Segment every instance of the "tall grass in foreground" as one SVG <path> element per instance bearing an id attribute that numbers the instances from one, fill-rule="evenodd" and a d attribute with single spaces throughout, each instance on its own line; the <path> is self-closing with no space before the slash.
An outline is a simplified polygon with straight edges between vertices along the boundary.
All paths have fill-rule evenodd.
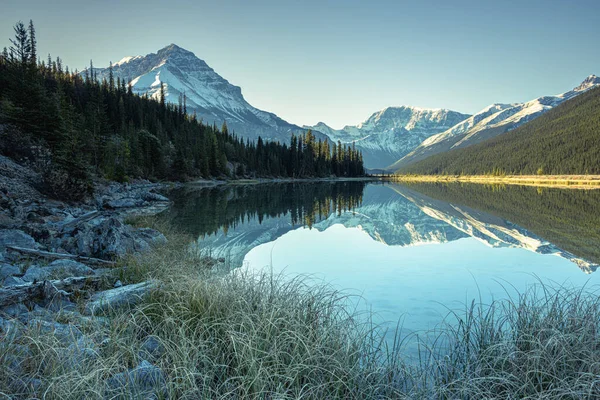
<path id="1" fill-rule="evenodd" d="M 489 306 L 473 303 L 460 315 L 455 314 L 444 324 L 435 346 L 428 351 L 429 357 L 425 364 L 420 366 L 421 371 L 430 370 L 429 386 L 432 398 L 462 398 L 467 399 L 486 398 L 509 399 L 593 399 L 600 398 L 600 299 L 596 290 L 546 285 L 540 283 L 509 299 L 493 301 Z"/>
<path id="2" fill-rule="evenodd" d="M 132 367 L 149 356 L 140 351 L 143 341 L 152 334 L 164 348 L 163 353 L 149 360 L 166 372 L 167 388 L 159 397 L 194 399 L 233 399 L 420 398 L 433 399 L 532 398 L 591 399 L 600 397 L 600 301 L 596 292 L 538 285 L 512 299 L 495 301 L 490 305 L 472 304 L 462 313 L 451 314 L 434 335 L 422 340 L 422 359 L 415 364 L 404 363 L 401 345 L 388 347 L 381 329 L 370 324 L 366 315 L 358 315 L 349 308 L 348 296 L 324 285 L 316 285 L 303 278 L 289 279 L 268 275 L 236 273 L 223 276 L 211 273 L 193 253 L 181 251 L 181 242 L 172 234 L 169 245 L 143 257 L 133 257 L 127 261 L 128 271 L 122 278 L 132 281 L 153 277 L 162 281 L 162 287 L 133 309 L 115 312 L 108 323 L 81 328 L 94 337 L 106 337 L 94 362 L 83 363 L 73 370 L 64 364 L 65 345 L 50 336 L 32 330 L 21 336 L 4 340 L 0 350 L 0 362 L 13 361 L 16 343 L 35 349 L 24 357 L 23 372 L 42 380 L 35 394 L 49 398 L 103 398 L 106 394 L 105 382 L 108 377 Z M 12 377 L 4 367 L 0 372 L 0 387 L 8 396 Z M 136 398 L 134 393 L 124 392 L 124 398 Z"/>

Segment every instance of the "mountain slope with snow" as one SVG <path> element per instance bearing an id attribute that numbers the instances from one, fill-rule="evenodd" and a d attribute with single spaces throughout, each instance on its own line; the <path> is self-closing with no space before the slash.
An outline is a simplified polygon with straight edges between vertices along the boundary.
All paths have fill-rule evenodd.
<path id="1" fill-rule="evenodd" d="M 134 92 L 141 95 L 146 94 L 152 98 L 159 99 L 161 82 L 164 84 L 166 102 L 177 104 L 181 96 L 185 95 L 188 113 L 196 112 L 198 118 L 209 124 L 216 123 L 219 128 L 224 121 L 239 135 L 255 140 L 260 136 L 267 140 L 275 140 L 287 143 L 291 134 L 305 131 L 299 126 L 286 122 L 274 114 L 255 108 L 244 99 L 240 87 L 231 84 L 217 73 L 203 61 L 190 52 L 174 44 L 172 44 L 156 52 L 145 56 L 125 57 L 113 65 L 114 78 L 122 79 L 131 84 Z M 99 79 L 108 79 L 109 68 L 95 69 Z"/>
<path id="2" fill-rule="evenodd" d="M 600 170 L 600 85 L 555 107 L 541 116 L 508 132 L 503 133 L 479 143 L 433 155 L 417 162 L 401 167 L 397 172 L 412 174 L 457 175 L 476 175 L 502 171 L 507 174 L 533 175 L 538 174 L 560 175 L 599 174 Z"/>
<path id="3" fill-rule="evenodd" d="M 444 131 L 467 119 L 469 115 L 445 109 L 427 109 L 405 106 L 399 107 L 389 107 L 373 114 L 364 122 L 356 126 L 347 126 L 339 130 L 334 129 L 321 122 L 313 126 L 304 126 L 304 128 L 320 132 L 326 135 L 334 142 L 350 143 L 354 142 L 357 148 L 362 151 L 366 168 L 382 168 L 408 153 L 429 137 Z"/>
<path id="4" fill-rule="evenodd" d="M 590 75 L 580 85 L 569 91 L 555 96 L 543 96 L 525 103 L 503 104 L 492 104 L 464 121 L 437 135 L 432 136 L 422 142 L 419 146 L 387 168 L 394 171 L 400 168 L 424 159 L 432 155 L 454 149 L 467 147 L 512 130 L 536 118 L 567 100 L 571 99 L 595 87 L 600 86 L 600 78 L 594 75 Z"/>

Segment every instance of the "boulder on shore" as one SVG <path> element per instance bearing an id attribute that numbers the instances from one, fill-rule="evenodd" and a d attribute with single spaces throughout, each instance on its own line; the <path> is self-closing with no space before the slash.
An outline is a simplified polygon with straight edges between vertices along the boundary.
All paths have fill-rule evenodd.
<path id="1" fill-rule="evenodd" d="M 136 304 L 146 295 L 152 290 L 159 286 L 157 281 L 147 281 L 136 284 L 128 285 L 100 292 L 94 294 L 85 307 L 85 313 L 89 315 L 93 315 L 101 313 L 105 313 L 120 307 L 131 306 Z"/>
<path id="2" fill-rule="evenodd" d="M 127 395 L 127 398 L 166 398 L 167 394 L 167 386 L 164 372 L 158 367 L 145 360 L 143 360 L 138 366 L 128 371 L 117 374 L 107 380 L 107 389 L 109 396 L 116 395 Z"/>
<path id="3" fill-rule="evenodd" d="M 15 229 L 0 229 L 0 252 L 4 252 L 8 246 L 14 246 L 35 249 L 40 247 L 32 237 L 21 230 Z"/>
<path id="4" fill-rule="evenodd" d="M 54 261 L 45 267 L 33 266 L 29 267 L 22 279 L 27 282 L 31 282 L 52 279 L 62 279 L 74 276 L 85 276 L 94 275 L 94 270 L 86 265 L 73 260 L 64 259 L 60 259 Z"/>

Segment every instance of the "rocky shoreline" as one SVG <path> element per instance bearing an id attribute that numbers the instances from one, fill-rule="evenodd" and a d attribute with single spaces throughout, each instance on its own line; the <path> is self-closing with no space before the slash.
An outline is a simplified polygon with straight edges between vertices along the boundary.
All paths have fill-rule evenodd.
<path id="1" fill-rule="evenodd" d="M 52 336 L 60 343 L 61 361 L 67 368 L 77 369 L 83 363 L 94 362 L 110 339 L 101 333 L 101 327 L 110 323 L 109 312 L 115 308 L 132 305 L 159 284 L 155 280 L 125 285 L 118 279 L 121 258 L 126 255 L 143 253 L 168 241 L 161 232 L 148 228 L 135 228 L 125 223 L 126 218 L 133 215 L 152 215 L 169 208 L 170 200 L 162 194 L 168 189 L 167 185 L 141 181 L 125 184 L 106 182 L 95 182 L 95 196 L 83 203 L 72 204 L 47 198 L 37 188 L 40 181 L 38 174 L 0 155 L 0 354 L 5 374 L 11 374 L 12 387 L 3 389 L 20 397 L 27 398 L 36 393 L 42 382 L 28 366 L 35 350 L 29 347 L 23 339 L 32 332 Z M 148 354 L 139 365 L 106 379 L 107 398 L 112 390 L 121 394 L 126 386 L 138 394 L 159 395 L 165 380 L 162 371 L 151 363 L 153 354 L 160 351 L 160 345 L 149 336 L 142 347 Z"/>

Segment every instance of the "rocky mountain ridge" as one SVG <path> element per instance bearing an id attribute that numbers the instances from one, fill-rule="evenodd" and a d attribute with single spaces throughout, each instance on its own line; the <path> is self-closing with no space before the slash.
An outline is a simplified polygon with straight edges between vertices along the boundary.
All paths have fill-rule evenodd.
<path id="1" fill-rule="evenodd" d="M 424 140 L 420 145 L 388 167 L 389 171 L 395 171 L 400 168 L 433 155 L 453 149 L 466 147 L 483 141 L 514 129 L 534 119 L 564 102 L 600 85 L 600 78 L 594 75 L 590 75 L 579 85 L 573 89 L 564 93 L 552 96 L 543 96 L 524 103 L 502 104 L 492 104 L 479 112 L 447 130 Z"/>
<path id="2" fill-rule="evenodd" d="M 408 153 L 429 137 L 448 129 L 471 116 L 469 115 L 446 109 L 430 109 L 408 106 L 388 107 L 372 114 L 367 120 L 356 126 L 347 126 L 339 130 L 334 129 L 321 122 L 313 126 L 304 126 L 304 128 L 319 131 L 325 134 L 334 142 L 355 143 L 356 147 L 362 151 L 365 162 L 366 168 L 383 168 Z"/>

